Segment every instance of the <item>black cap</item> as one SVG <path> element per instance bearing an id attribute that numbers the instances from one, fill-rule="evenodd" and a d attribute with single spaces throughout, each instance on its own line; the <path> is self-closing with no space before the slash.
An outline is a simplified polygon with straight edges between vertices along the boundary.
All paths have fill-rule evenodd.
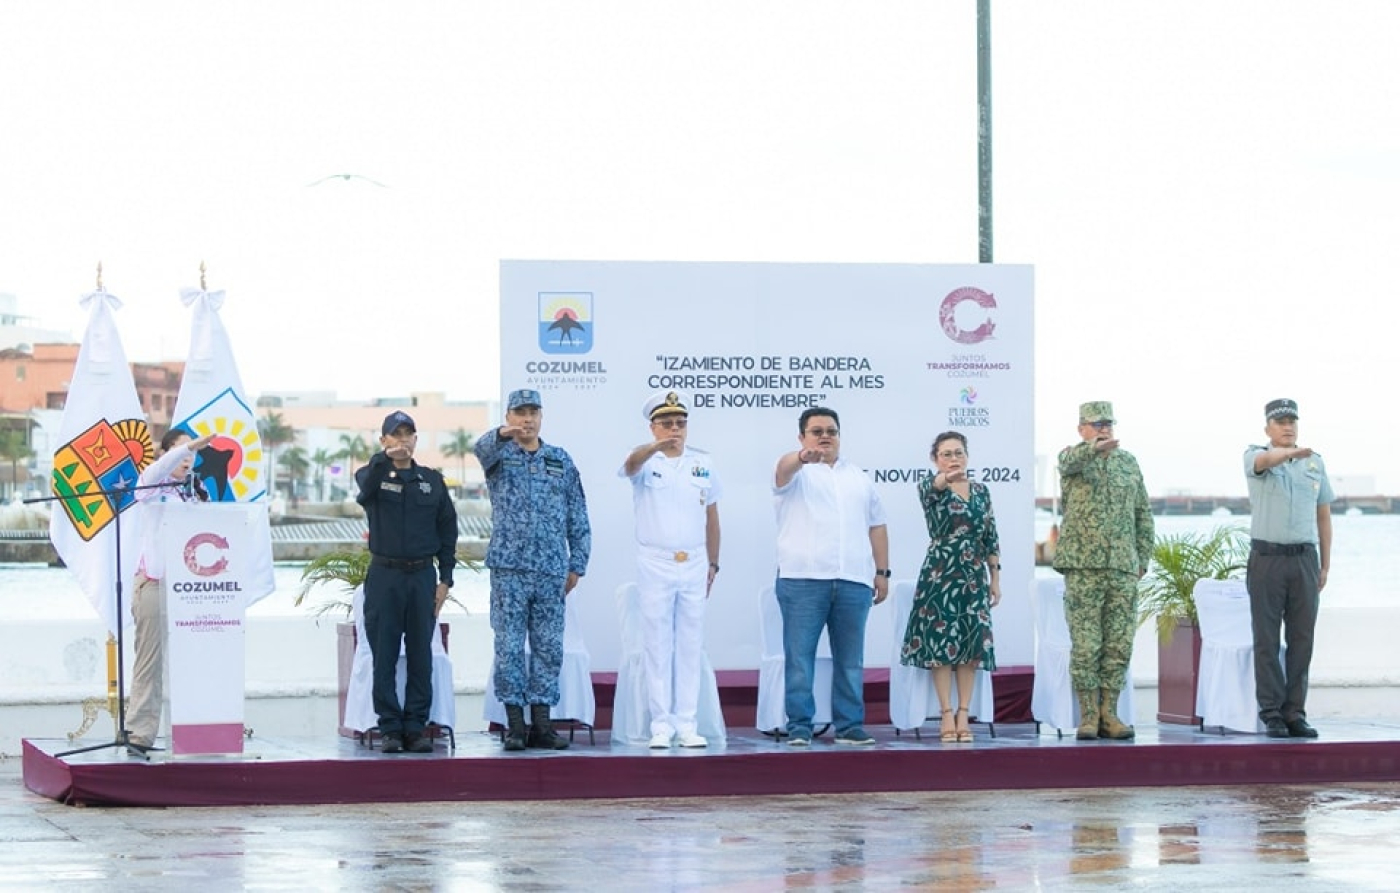
<path id="1" fill-rule="evenodd" d="M 1270 401 L 1266 405 L 1265 409 L 1266 421 L 1289 417 L 1298 419 L 1298 410 L 1296 402 L 1290 399 L 1283 398 Z"/>
<path id="2" fill-rule="evenodd" d="M 398 427 L 406 425 L 412 433 L 416 433 L 416 425 L 413 419 L 409 415 L 402 411 L 395 411 L 386 416 L 382 425 L 382 435 L 387 436 L 394 432 Z"/>

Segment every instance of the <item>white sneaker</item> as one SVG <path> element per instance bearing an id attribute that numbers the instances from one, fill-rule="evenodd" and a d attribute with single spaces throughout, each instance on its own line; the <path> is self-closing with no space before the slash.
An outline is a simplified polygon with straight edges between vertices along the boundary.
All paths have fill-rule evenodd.
<path id="1" fill-rule="evenodd" d="M 658 733 L 651 737 L 649 744 L 649 749 L 670 749 L 672 741 L 672 735 L 667 733 Z"/>
<path id="2" fill-rule="evenodd" d="M 706 739 L 696 733 L 692 732 L 690 733 L 682 733 L 677 736 L 677 742 L 683 748 L 705 748 L 709 745 Z"/>

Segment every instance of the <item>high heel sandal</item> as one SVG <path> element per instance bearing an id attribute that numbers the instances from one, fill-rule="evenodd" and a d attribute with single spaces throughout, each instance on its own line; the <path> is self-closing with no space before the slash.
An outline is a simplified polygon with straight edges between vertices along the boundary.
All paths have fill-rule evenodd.
<path id="1" fill-rule="evenodd" d="M 947 743 L 956 742 L 958 737 L 953 716 L 954 712 L 952 709 L 943 709 L 940 727 L 941 736 L 941 741 Z"/>
<path id="2" fill-rule="evenodd" d="M 965 708 L 958 708 L 957 713 L 963 714 L 963 723 L 964 727 L 956 730 L 955 740 L 959 743 L 972 743 L 974 739 L 972 731 L 966 725 L 968 718 L 968 710 Z"/>

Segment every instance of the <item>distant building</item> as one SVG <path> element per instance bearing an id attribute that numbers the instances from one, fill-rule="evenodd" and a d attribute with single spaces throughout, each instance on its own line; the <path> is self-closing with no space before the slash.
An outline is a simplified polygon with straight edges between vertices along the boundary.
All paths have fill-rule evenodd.
<path id="1" fill-rule="evenodd" d="M 442 452 L 460 429 L 475 438 L 500 422 L 498 401 L 448 401 L 442 392 L 414 392 L 402 397 L 379 398 L 371 401 L 344 401 L 336 399 L 334 392 L 275 391 L 257 397 L 255 412 L 260 425 L 271 415 L 295 433 L 293 443 L 276 447 L 278 454 L 290 446 L 300 446 L 309 462 L 318 454 L 333 456 L 359 437 L 371 453 L 379 450 L 380 428 L 385 415 L 398 408 L 412 415 L 418 428 L 418 448 L 415 458 L 421 464 L 441 470 L 449 485 L 469 494 L 478 494 L 484 486 L 484 477 L 475 456 L 449 457 Z M 340 499 L 351 493 L 354 467 L 339 458 L 322 468 L 311 467 L 297 493 L 301 498 Z M 279 490 L 287 491 L 287 472 L 278 459 Z"/>
<path id="2" fill-rule="evenodd" d="M 37 343 L 71 342 L 73 339 L 71 333 L 42 328 L 34 324 L 34 318 L 19 314 L 17 296 L 7 293 L 0 293 L 0 350 L 15 349 L 31 350 L 33 345 Z"/>

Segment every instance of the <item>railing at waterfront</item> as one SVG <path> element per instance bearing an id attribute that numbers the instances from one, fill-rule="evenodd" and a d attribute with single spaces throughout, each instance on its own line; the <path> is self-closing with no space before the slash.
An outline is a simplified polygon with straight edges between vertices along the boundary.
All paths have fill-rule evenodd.
<path id="1" fill-rule="evenodd" d="M 363 518 L 355 519 L 321 519 L 275 523 L 270 527 L 274 559 L 281 561 L 308 560 L 329 551 L 364 544 L 369 526 Z M 0 562 L 41 562 L 55 565 L 59 561 L 50 543 L 47 529 L 30 529 L 20 530 L 0 529 Z M 482 549 L 472 547 L 472 543 L 483 543 L 490 538 L 491 521 L 488 516 L 458 515 L 459 534 L 467 547 L 468 555 Z"/>

